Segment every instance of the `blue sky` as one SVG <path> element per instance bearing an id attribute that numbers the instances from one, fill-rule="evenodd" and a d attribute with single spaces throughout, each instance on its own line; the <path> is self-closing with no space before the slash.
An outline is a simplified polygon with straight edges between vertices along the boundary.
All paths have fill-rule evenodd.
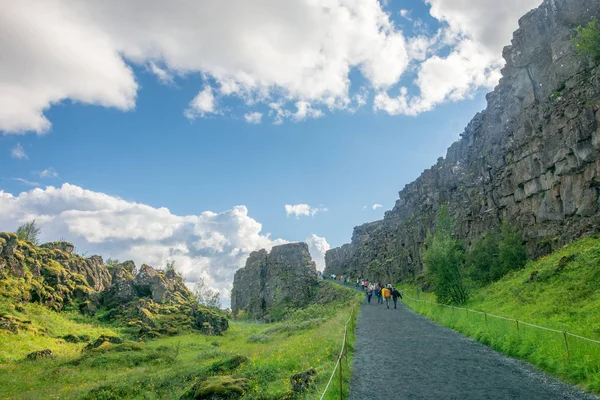
<path id="1" fill-rule="evenodd" d="M 9 73 L 0 79 L 0 104 L 9 111 L 0 112 L 0 230 L 10 230 L 32 217 L 41 222 L 46 241 L 57 235 L 76 242 L 82 252 L 159 263 L 176 258 L 189 282 L 202 278 L 227 294 L 233 271 L 242 264 L 249 251 L 288 241 L 299 241 L 317 235 L 310 251 L 321 261 L 324 250 L 349 242 L 354 225 L 382 218 L 384 211 L 392 208 L 399 190 L 442 157 L 475 113 L 485 108 L 485 94 L 498 82 L 501 46 L 508 44 L 518 17 L 540 1 L 510 2 L 501 5 L 489 0 L 464 4 L 460 1 L 370 1 L 328 0 L 329 11 L 299 0 L 288 5 L 265 3 L 266 11 L 228 11 L 227 4 L 208 1 L 216 16 L 221 6 L 222 18 L 204 15 L 202 7 L 153 15 L 134 1 L 123 11 L 116 2 L 73 8 L 66 2 L 38 3 L 39 15 L 21 3 L 9 7 L 7 33 L 16 41 L 0 64 Z M 45 38 L 60 21 L 49 18 L 43 7 L 55 7 L 72 19 L 53 41 Z M 285 205 L 302 205 L 321 210 L 313 215 L 287 215 Z M 506 20 L 490 42 L 488 30 L 498 18 Z M 189 14 L 215 25 L 204 30 L 196 20 L 185 20 Z M 245 121 L 249 113 L 260 113 L 260 124 Z M 248 4 L 230 0 L 230 9 L 239 10 Z M 39 32 L 26 30 L 36 20 Z M 72 32 L 88 40 L 78 43 Z M 264 27 L 272 23 L 275 34 Z M 53 51 L 51 43 L 63 44 Z"/>

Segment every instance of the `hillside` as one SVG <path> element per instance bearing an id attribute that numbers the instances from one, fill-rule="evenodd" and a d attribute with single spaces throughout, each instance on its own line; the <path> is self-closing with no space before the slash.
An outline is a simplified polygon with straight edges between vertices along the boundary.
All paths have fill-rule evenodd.
<path id="1" fill-rule="evenodd" d="M 0 315 L 18 321 L 20 328 L 17 332 L 0 329 L 0 398 L 20 399 L 43 398 L 116 399 L 152 399 L 209 398 L 201 394 L 211 386 L 217 390 L 223 390 L 226 398 L 238 398 L 241 394 L 250 399 L 314 398 L 327 381 L 335 363 L 344 324 L 348 318 L 350 305 L 355 300 L 356 292 L 328 283 L 319 285 L 318 299 L 306 308 L 289 310 L 281 323 L 265 324 L 242 321 L 229 321 L 230 328 L 221 335 L 207 335 L 191 332 L 143 340 L 131 335 L 128 329 L 115 323 L 104 322 L 95 317 L 83 316 L 77 311 L 56 311 L 35 303 L 14 303 L 0 299 Z M 291 380 L 292 375 L 312 369 L 315 371 L 301 391 Z M 33 360 L 27 359 L 27 354 L 40 349 L 50 349 L 53 355 Z M 118 338 L 114 343 L 105 341 L 97 347 L 91 346 L 99 336 Z M 344 381 L 349 381 L 350 369 L 344 373 Z M 73 342 L 73 337 L 82 339 L 77 343 Z"/>
<path id="2" fill-rule="evenodd" d="M 569 244 L 544 257 L 528 263 L 523 269 L 509 273 L 497 282 L 473 291 L 469 301 L 456 310 L 411 300 L 417 298 L 435 303 L 435 294 L 417 291 L 415 286 L 408 284 L 401 285 L 408 297 L 405 302 L 408 306 L 439 323 L 459 331 L 511 356 L 527 360 L 546 372 L 557 376 L 568 382 L 577 384 L 596 393 L 600 393 L 600 383 L 597 360 L 600 355 L 600 345 L 568 335 L 568 339 L 571 363 L 567 356 L 563 331 L 600 342 L 600 320 L 598 316 L 600 304 L 600 236 L 596 235 Z M 500 319 L 474 312 L 466 313 L 463 308 L 496 315 L 506 319 Z M 532 324 L 555 330 L 551 331 L 536 328 L 522 323 Z M 515 320 L 523 321 L 518 328 Z"/>

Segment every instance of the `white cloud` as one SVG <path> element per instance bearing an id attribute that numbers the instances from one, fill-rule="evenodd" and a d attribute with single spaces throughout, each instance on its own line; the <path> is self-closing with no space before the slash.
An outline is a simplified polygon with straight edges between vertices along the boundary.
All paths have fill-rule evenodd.
<path id="1" fill-rule="evenodd" d="M 309 250 L 313 259 L 317 265 L 317 270 L 323 271 L 325 267 L 325 254 L 331 247 L 327 241 L 325 237 L 320 237 L 312 233 L 306 240 L 307 245 L 308 243 Z"/>
<path id="2" fill-rule="evenodd" d="M 52 125 L 44 114 L 52 106 L 66 100 L 127 110 L 134 110 L 138 85 L 129 64 L 147 67 L 162 83 L 171 83 L 174 76 L 199 76 L 210 83 L 190 103 L 184 114 L 191 119 L 217 113 L 214 94 L 239 98 L 247 107 L 262 103 L 271 107 L 269 114 L 275 123 L 321 117 L 326 111 L 347 110 L 353 113 L 350 71 L 361 71 L 368 93 L 376 93 L 374 109 L 396 114 L 416 115 L 444 102 L 469 98 L 477 88 L 491 88 L 497 81 L 502 47 L 509 42 L 520 16 L 539 4 L 542 0 L 427 0 L 433 17 L 444 23 L 438 35 L 427 33 L 421 20 L 413 21 L 416 37 L 407 40 L 382 7 L 388 0 L 295 0 L 285 1 L 207 0 L 200 2 L 174 2 L 167 5 L 158 0 L 76 2 L 71 0 L 0 0 L 0 37 L 11 37 L 0 44 L 0 131 L 6 133 L 47 132 Z M 418 76 L 415 82 L 417 96 L 389 90 L 397 84 L 411 62 Z M 446 70 L 453 74 L 442 86 L 430 84 L 444 79 Z M 401 9 L 399 14 L 409 20 L 411 10 Z"/>
<path id="3" fill-rule="evenodd" d="M 42 133 L 50 130 L 51 124 L 44 114 L 52 105 L 68 99 L 83 103 L 129 110 L 134 108 L 138 86 L 131 69 L 126 62 L 146 66 L 163 82 L 174 75 L 199 74 L 212 80 L 223 95 L 241 96 L 245 100 L 265 102 L 284 101 L 296 106 L 303 101 L 315 106 L 342 103 L 349 98 L 350 72 L 353 68 L 360 70 L 370 86 L 383 88 L 396 83 L 408 64 L 403 34 L 394 25 L 377 0 L 274 1 L 270 0 L 208 0 L 201 2 L 178 2 L 166 4 L 158 0 L 76 2 L 70 0 L 20 1 L 0 0 L 0 36 L 12 38 L 0 44 L 2 75 L 0 79 L 0 130 L 9 133 L 31 131 Z"/>
<path id="4" fill-rule="evenodd" d="M 287 216 L 296 216 L 297 219 L 301 216 L 313 216 L 318 213 L 328 211 L 328 208 L 318 207 L 312 207 L 307 204 L 297 204 L 293 205 L 285 205 L 285 209 Z"/>
<path id="5" fill-rule="evenodd" d="M 380 204 L 374 204 L 372 207 L 373 210 L 375 210 L 379 208 L 380 208 L 384 207 Z"/>
<path id="6" fill-rule="evenodd" d="M 39 184 L 39 183 L 31 181 L 21 178 L 12 178 L 12 179 L 21 183 L 25 185 L 32 186 L 38 186 Z"/>
<path id="7" fill-rule="evenodd" d="M 24 148 L 20 145 L 22 144 L 18 144 L 14 146 L 11 151 L 11 156 L 16 159 L 28 159 L 28 155 L 25 153 Z"/>
<path id="8" fill-rule="evenodd" d="M 203 90 L 199 92 L 197 96 L 190 102 L 189 107 L 185 110 L 184 114 L 188 119 L 193 120 L 199 117 L 203 117 L 207 114 L 213 114 L 217 113 L 215 104 L 215 100 L 211 86 L 206 86 Z"/>
<path id="9" fill-rule="evenodd" d="M 150 62 L 149 64 L 149 68 L 152 73 L 157 77 L 160 82 L 165 84 L 169 84 L 173 83 L 173 75 L 168 71 L 160 67 L 156 64 L 154 62 Z"/>
<path id="10" fill-rule="evenodd" d="M 51 167 L 48 168 L 40 172 L 39 175 L 42 178 L 56 178 L 59 176 L 57 172 Z"/>
<path id="11" fill-rule="evenodd" d="M 244 115 L 244 119 L 247 120 L 245 121 L 251 124 L 260 124 L 262 119 L 262 113 L 258 112 L 252 112 Z"/>
<path id="12" fill-rule="evenodd" d="M 133 259 L 138 266 L 145 263 L 162 268 L 168 260 L 176 260 L 176 266 L 189 284 L 203 277 L 214 289 L 221 290 L 224 303 L 228 304 L 230 290 L 235 270 L 243 266 L 250 252 L 263 248 L 269 249 L 274 245 L 286 243 L 281 239 L 271 239 L 268 233 L 263 233 L 261 224 L 249 216 L 246 206 L 238 206 L 220 213 L 207 211 L 197 215 L 177 216 L 165 208 L 156 208 L 81 188 L 70 184 L 64 184 L 58 188 L 34 189 L 15 196 L 0 190 L 0 225 L 2 229 L 13 230 L 21 223 L 35 218 L 42 228 L 42 240 L 49 241 L 63 237 L 75 243 L 77 247 L 89 255 L 96 254 L 121 260 Z"/>
<path id="13" fill-rule="evenodd" d="M 312 119 L 321 117 L 324 115 L 322 110 L 313 108 L 313 106 L 308 101 L 299 101 L 295 103 L 296 110 L 292 111 L 284 108 L 285 103 L 280 102 L 278 103 L 274 102 L 269 104 L 270 109 L 269 115 L 274 117 L 274 124 L 282 124 L 284 120 L 289 119 L 295 122 L 299 122 L 308 119 Z"/>

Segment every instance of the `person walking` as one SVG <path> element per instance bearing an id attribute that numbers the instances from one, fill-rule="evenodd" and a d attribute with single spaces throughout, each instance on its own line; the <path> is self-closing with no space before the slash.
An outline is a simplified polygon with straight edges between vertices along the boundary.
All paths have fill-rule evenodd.
<path id="1" fill-rule="evenodd" d="M 385 303 L 388 309 L 390 308 L 390 300 L 392 296 L 391 293 L 390 289 L 389 289 L 386 287 L 384 287 L 381 292 L 383 299 L 385 299 Z"/>
<path id="2" fill-rule="evenodd" d="M 378 284 L 376 284 L 374 288 L 375 294 L 377 298 L 378 302 L 378 304 L 382 304 L 383 303 L 381 293 L 381 287 L 378 282 Z"/>
<path id="3" fill-rule="evenodd" d="M 371 285 L 367 288 L 366 293 L 368 304 L 370 304 L 374 289 L 373 285 Z"/>
<path id="4" fill-rule="evenodd" d="M 402 294 L 394 287 L 392 287 L 391 294 L 393 301 L 395 310 L 397 308 L 397 304 L 398 298 L 402 299 Z"/>

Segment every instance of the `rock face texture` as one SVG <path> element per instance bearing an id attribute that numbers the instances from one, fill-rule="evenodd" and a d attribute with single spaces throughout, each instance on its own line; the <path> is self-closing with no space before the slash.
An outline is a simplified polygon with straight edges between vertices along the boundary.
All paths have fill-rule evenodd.
<path id="1" fill-rule="evenodd" d="M 245 267 L 238 270 L 235 274 L 231 298 L 232 310 L 235 316 L 242 310 L 248 313 L 252 318 L 259 319 L 267 316 L 271 307 L 285 303 L 296 306 L 306 305 L 312 299 L 315 287 L 318 283 L 318 277 L 315 264 L 311 257 L 306 243 L 292 243 L 273 247 L 270 253 L 264 250 L 252 252 L 246 262 Z"/>
<path id="2" fill-rule="evenodd" d="M 73 254 L 74 246 L 67 242 L 54 242 L 37 246 L 17 239 L 15 233 L 0 233 L 0 296 L 8 298 L 15 302 L 37 302 L 59 311 L 68 305 L 78 307 L 83 313 L 94 314 L 98 308 L 103 307 L 110 310 L 106 318 L 116 320 L 128 326 L 143 337 L 153 337 L 165 334 L 174 334 L 183 329 L 200 329 L 217 335 L 228 328 L 227 319 L 204 307 L 199 306 L 179 275 L 172 268 L 162 272 L 144 264 L 138 271 L 132 261 L 106 266 L 100 256 L 86 258 Z M 14 332 L 15 322 L 6 318 L 5 322 L 0 321 L 0 328 Z"/>
<path id="3" fill-rule="evenodd" d="M 448 149 L 447 155 L 401 191 L 393 209 L 385 213 L 384 219 L 356 227 L 350 244 L 330 250 L 326 255 L 326 273 L 349 274 L 392 281 L 418 275 L 423 271 L 422 247 L 427 231 L 433 229 L 436 213 L 441 205 L 447 204 L 457 225 L 457 233 L 469 245 L 471 240 L 507 220 L 523 232 L 523 238 L 530 256 L 535 257 L 545 254 L 579 237 L 600 231 L 599 193 L 600 185 L 600 68 L 584 57 L 578 56 L 571 40 L 577 26 L 584 25 L 594 17 L 600 17 L 600 3 L 596 0 L 545 0 L 541 6 L 523 17 L 510 45 L 504 49 L 503 56 L 506 62 L 499 85 L 487 97 L 488 107 L 472 119 L 459 140 Z"/>

